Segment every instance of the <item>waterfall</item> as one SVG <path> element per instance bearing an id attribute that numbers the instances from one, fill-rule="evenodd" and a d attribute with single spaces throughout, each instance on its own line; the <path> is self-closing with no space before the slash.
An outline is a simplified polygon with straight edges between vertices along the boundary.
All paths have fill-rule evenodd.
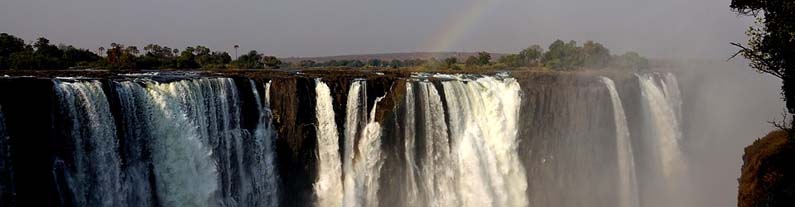
<path id="1" fill-rule="evenodd" d="M 317 79 L 315 88 L 316 92 L 316 115 L 317 121 L 316 125 L 317 131 L 318 147 L 317 151 L 318 155 L 318 179 L 314 185 L 314 191 L 317 198 L 317 206 L 326 207 L 335 207 L 342 206 L 343 196 L 343 190 L 341 166 L 339 152 L 339 145 L 338 141 L 339 137 L 335 120 L 330 89 L 325 83 Z"/>
<path id="2" fill-rule="evenodd" d="M 262 101 L 253 81 L 250 82 L 255 102 L 257 117 L 255 129 L 245 129 L 241 128 L 239 96 L 233 80 L 226 78 L 185 80 L 168 83 L 145 82 L 144 86 L 132 81 L 113 83 L 121 108 L 123 134 L 125 143 L 123 147 L 126 161 L 125 186 L 128 190 L 127 198 L 130 206 L 153 206 L 151 188 L 157 189 L 158 202 L 167 206 L 276 206 L 278 202 L 278 178 L 276 174 L 273 144 L 274 133 L 271 124 L 270 109 Z M 148 186 L 151 176 L 156 177 L 156 186 Z M 154 174 L 149 175 L 149 162 L 153 166 L 151 170 Z"/>
<path id="3" fill-rule="evenodd" d="M 67 177 L 68 188 L 74 196 L 74 206 L 122 206 L 126 205 L 124 198 L 125 193 L 121 185 L 122 180 L 121 176 L 120 163 L 117 147 L 116 131 L 113 118 L 111 115 L 108 101 L 99 81 L 91 81 L 70 83 L 55 81 L 55 89 L 59 103 L 61 116 L 63 120 L 63 126 L 64 139 L 70 140 L 74 148 L 72 158 L 63 158 L 72 161 Z"/>
<path id="4" fill-rule="evenodd" d="M 625 114 L 622 103 L 613 81 L 606 77 L 600 77 L 602 81 L 606 86 L 610 94 L 612 101 L 615 122 L 616 134 L 616 146 L 618 159 L 619 181 L 619 207 L 636 207 L 640 205 L 638 200 L 637 183 L 636 177 L 634 156 L 630 139 L 628 127 Z"/>
<path id="5" fill-rule="evenodd" d="M 658 85 L 655 78 L 654 74 L 644 74 L 638 76 L 641 88 L 641 93 L 644 100 L 644 110 L 650 119 L 650 127 L 646 127 L 651 131 L 652 138 L 657 151 L 658 161 L 661 167 L 662 175 L 667 179 L 673 179 L 685 171 L 686 166 L 680 150 L 679 142 L 681 139 L 682 133 L 680 129 L 677 113 L 679 99 L 680 99 L 678 90 L 673 90 L 678 88 L 677 83 L 665 81 Z"/>
<path id="6" fill-rule="evenodd" d="M 45 80 L 38 99 L 0 95 L 0 205 L 30 206 L 32 197 L 67 206 L 170 206 L 228 207 L 285 205 L 333 207 L 394 206 L 464 207 L 487 206 L 610 206 L 629 207 L 662 205 L 685 206 L 687 197 L 687 167 L 683 149 L 681 92 L 674 74 L 664 73 L 637 74 L 638 85 L 631 79 L 611 79 L 606 77 L 550 73 L 531 76 L 446 74 L 414 74 L 410 76 L 364 76 L 347 79 L 349 74 L 328 79 L 319 76 L 298 74 L 255 77 L 273 80 L 246 79 L 244 75 L 227 78 L 216 76 L 113 77 L 106 79 Z M 10 79 L 15 85 L 29 79 L 0 78 L 0 93 L 7 93 Z M 29 186 L 39 186 L 48 191 L 31 195 Z M 27 106 L 33 100 L 47 109 Z"/>
<path id="7" fill-rule="evenodd" d="M 651 204 L 667 202 L 671 205 L 682 206 L 687 205 L 690 201 L 688 170 L 681 148 L 682 134 L 679 117 L 680 117 L 681 98 L 676 79 L 670 74 L 660 74 L 654 73 L 637 75 L 640 83 L 643 111 L 646 118 L 645 134 L 647 145 L 654 163 L 651 168 L 650 175 L 657 175 L 649 180 L 647 195 L 655 195 L 643 202 Z"/>
<path id="8" fill-rule="evenodd" d="M 440 207 L 445 206 L 458 206 L 458 196 L 455 192 L 455 175 L 452 157 L 447 125 L 445 121 L 445 114 L 440 95 L 432 83 L 426 82 L 418 82 L 419 88 L 419 97 L 418 97 L 420 113 L 418 119 L 423 121 L 420 125 L 418 136 L 420 143 L 419 151 L 416 153 L 420 155 L 419 173 L 422 180 L 420 181 L 421 191 L 425 196 L 426 206 Z"/>
<path id="9" fill-rule="evenodd" d="M 443 83 L 449 114 L 451 138 L 458 162 L 458 191 L 462 206 L 527 206 L 528 202 L 525 192 L 527 188 L 527 182 L 524 170 L 517 153 L 517 130 L 519 107 L 520 100 L 518 83 L 513 79 L 498 80 L 491 77 L 486 77 L 471 81 L 448 81 Z"/>
<path id="10" fill-rule="evenodd" d="M 124 186 L 126 188 L 128 206 L 143 206 L 153 206 L 152 187 L 149 182 L 151 178 L 150 168 L 151 160 L 151 155 L 148 153 L 151 148 L 149 141 L 153 138 L 149 121 L 150 117 L 147 108 L 141 107 L 150 105 L 146 90 L 133 82 L 111 82 L 119 104 L 121 118 L 117 128 L 122 131 L 120 139 L 123 144 L 120 149 L 125 165 L 123 166 L 124 174 Z"/>
<path id="11" fill-rule="evenodd" d="M 405 206 L 421 206 L 418 184 L 417 172 L 419 169 L 415 161 L 416 143 L 415 138 L 416 134 L 415 129 L 416 125 L 415 118 L 416 111 L 415 110 L 415 102 L 413 84 L 407 82 L 406 86 L 405 109 L 405 114 L 403 119 L 404 141 L 404 154 L 405 164 L 404 168 L 406 175 L 404 187 L 405 187 L 405 201 L 404 199 Z"/>
<path id="12" fill-rule="evenodd" d="M 196 114 L 206 114 L 206 111 L 200 111 L 195 104 L 203 103 L 205 102 L 193 102 L 186 98 L 202 95 L 202 91 L 195 87 L 198 83 L 191 83 L 190 80 L 164 84 L 158 83 L 148 83 L 146 89 L 149 99 L 149 103 L 141 107 L 151 110 L 148 122 L 152 128 L 152 160 L 154 168 L 154 174 L 157 178 L 156 188 L 160 203 L 165 206 L 213 206 L 218 202 L 216 194 L 219 189 L 219 178 L 215 163 L 212 149 L 208 148 L 199 126 L 198 119 L 188 119 L 191 111 Z"/>
<path id="13" fill-rule="evenodd" d="M 271 122 L 272 116 L 270 109 L 269 92 L 270 94 L 270 82 L 266 83 L 264 88 L 265 100 L 261 99 L 259 92 L 257 90 L 255 81 L 250 80 L 252 90 L 255 100 L 258 116 L 256 128 L 253 133 L 253 138 L 248 145 L 251 149 L 245 152 L 249 162 L 254 163 L 248 167 L 248 175 L 252 177 L 251 183 L 254 187 L 252 195 L 244 206 L 269 206 L 273 207 L 278 206 L 278 198 L 279 194 L 278 185 L 278 175 L 276 171 L 275 157 L 276 157 L 273 145 L 273 141 L 275 137 L 275 133 Z"/>
<path id="14" fill-rule="evenodd" d="M 361 195 L 357 195 L 361 189 L 356 189 L 356 177 L 354 167 L 354 162 L 356 154 L 354 152 L 356 143 L 358 140 L 358 133 L 362 125 L 360 122 L 363 114 L 362 109 L 367 107 L 362 107 L 362 81 L 357 81 L 352 83 L 347 95 L 346 116 L 344 129 L 343 166 L 344 198 L 342 206 L 353 206 L 361 202 L 360 200 Z"/>
<path id="15" fill-rule="evenodd" d="M 385 97 L 378 97 L 375 101 L 373 107 L 368 115 L 365 104 L 367 100 L 366 93 L 366 82 L 362 81 L 353 82 L 349 90 L 346 111 L 345 138 L 344 156 L 343 160 L 344 178 L 344 201 L 343 206 L 379 206 L 378 196 L 380 171 L 383 164 L 383 155 L 381 151 L 380 129 L 380 124 L 375 121 L 375 114 L 378 103 Z"/>

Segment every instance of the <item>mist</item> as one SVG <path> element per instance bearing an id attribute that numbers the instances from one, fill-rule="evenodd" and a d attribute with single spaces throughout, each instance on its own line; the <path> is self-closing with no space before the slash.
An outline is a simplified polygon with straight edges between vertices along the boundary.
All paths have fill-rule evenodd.
<path id="1" fill-rule="evenodd" d="M 748 68 L 744 61 L 733 60 L 728 62 L 722 61 L 682 61 L 676 69 L 672 69 L 679 79 L 683 100 L 683 123 L 684 139 L 682 147 L 691 171 L 693 187 L 692 192 L 693 206 L 737 206 L 738 181 L 744 148 L 774 129 L 773 125 L 767 122 L 782 120 L 782 113 L 786 111 L 779 92 L 781 84 L 779 79 L 758 73 Z"/>

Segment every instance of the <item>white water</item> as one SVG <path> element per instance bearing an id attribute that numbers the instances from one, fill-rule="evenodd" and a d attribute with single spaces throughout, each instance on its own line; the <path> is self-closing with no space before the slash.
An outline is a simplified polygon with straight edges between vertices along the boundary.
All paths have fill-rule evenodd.
<path id="1" fill-rule="evenodd" d="M 418 82 L 419 88 L 419 107 L 424 123 L 420 123 L 422 132 L 419 138 L 423 140 L 419 150 L 420 158 L 420 177 L 422 178 L 420 182 L 421 190 L 425 197 L 426 205 L 434 207 L 453 206 L 459 206 L 458 196 L 455 192 L 455 166 L 451 162 L 456 159 L 451 158 L 449 138 L 445 121 L 445 115 L 442 104 L 442 100 L 433 84 L 426 82 Z"/>
<path id="2" fill-rule="evenodd" d="M 359 203 L 361 203 L 362 195 L 356 195 L 363 189 L 356 189 L 356 176 L 354 171 L 355 147 L 358 137 L 357 133 L 362 127 L 361 121 L 363 113 L 362 106 L 362 82 L 357 81 L 352 83 L 348 92 L 346 106 L 346 116 L 344 128 L 345 132 L 344 137 L 343 162 L 344 182 L 344 197 L 343 206 L 353 206 Z"/>
<path id="3" fill-rule="evenodd" d="M 123 187 L 127 193 L 127 202 L 128 206 L 141 206 L 139 207 L 151 206 L 155 198 L 152 195 L 152 187 L 149 182 L 152 177 L 150 169 L 150 163 L 147 154 L 149 147 L 149 142 L 152 138 L 149 121 L 149 110 L 140 107 L 140 105 L 149 104 L 149 98 L 144 88 L 132 82 L 112 82 L 112 87 L 118 98 L 121 115 L 119 129 L 124 132 L 119 139 L 124 141 L 125 145 L 120 147 L 120 152 L 124 153 L 126 165 L 124 174 L 125 176 Z"/>
<path id="4" fill-rule="evenodd" d="M 119 156 L 117 150 L 116 131 L 113 117 L 111 116 L 109 104 L 101 85 L 100 81 L 73 82 L 56 82 L 55 88 L 60 104 L 62 117 L 67 119 L 66 129 L 68 138 L 72 140 L 74 150 L 73 163 L 75 171 L 68 174 L 67 179 L 68 186 L 74 195 L 74 206 L 118 206 L 127 205 L 124 199 L 126 194 L 123 190 Z"/>
<path id="5" fill-rule="evenodd" d="M 247 205 L 252 206 L 278 206 L 278 198 L 279 194 L 278 185 L 278 175 L 276 169 L 274 143 L 275 133 L 271 122 L 272 116 L 269 105 L 270 82 L 266 83 L 264 89 L 265 99 L 263 100 L 257 90 L 255 81 L 251 80 L 250 82 L 259 114 L 258 121 L 253 138 L 253 149 L 247 155 L 252 156 L 254 164 L 249 170 L 250 175 L 253 179 L 254 191 L 255 192 Z"/>
<path id="6" fill-rule="evenodd" d="M 375 121 L 375 110 L 377 105 L 383 97 L 377 98 L 372 109 L 368 116 L 365 103 L 367 99 L 366 94 L 366 82 L 362 81 L 356 81 L 351 84 L 348 94 L 346 109 L 346 116 L 344 140 L 345 144 L 343 154 L 344 194 L 343 206 L 349 207 L 362 206 L 378 206 L 379 202 L 377 194 L 380 186 L 378 181 L 383 163 L 383 154 L 381 153 L 380 124 Z"/>
<path id="7" fill-rule="evenodd" d="M 648 192 L 643 195 L 654 196 L 644 200 L 644 203 L 657 203 L 666 202 L 670 205 L 677 206 L 687 206 L 690 202 L 690 191 L 687 164 L 684 158 L 681 148 L 682 135 L 679 118 L 679 110 L 681 102 L 680 94 L 676 80 L 672 75 L 668 74 L 661 78 L 654 74 L 638 75 L 643 99 L 642 103 L 647 125 L 645 128 L 648 140 L 648 149 L 652 150 L 651 154 L 656 164 L 649 173 L 660 176 L 651 178 Z"/>
<path id="8" fill-rule="evenodd" d="M 606 77 L 601 77 L 602 82 L 605 83 L 611 97 L 614 115 L 616 131 L 616 146 L 618 163 L 619 177 L 619 207 L 636 207 L 640 205 L 637 187 L 637 180 L 636 176 L 634 156 L 628 127 L 625 114 L 622 103 L 613 81 Z"/>
<path id="9" fill-rule="evenodd" d="M 187 104 L 196 102 L 187 102 L 182 98 L 199 95 L 200 91 L 191 90 L 187 80 L 168 84 L 149 83 L 146 88 L 151 101 L 151 116 L 149 122 L 152 128 L 153 137 L 152 144 L 152 160 L 154 167 L 154 173 L 157 178 L 157 193 L 161 204 L 165 206 L 214 206 L 218 185 L 218 173 L 212 157 L 212 150 L 206 147 L 200 135 L 199 128 L 196 123 L 188 118 L 188 109 Z"/>
<path id="10" fill-rule="evenodd" d="M 338 141 L 339 137 L 335 120 L 330 89 L 325 83 L 317 79 L 316 82 L 316 115 L 317 121 L 316 125 L 318 142 L 318 179 L 314 185 L 314 190 L 317 200 L 316 205 L 322 207 L 337 207 L 342 206 L 343 198 L 343 189 Z"/>
<path id="11" fill-rule="evenodd" d="M 404 146 L 405 150 L 404 157 L 406 161 L 404 168 L 406 174 L 406 178 L 404 186 L 405 188 L 405 206 L 420 206 L 421 204 L 418 183 L 417 172 L 420 170 L 415 162 L 415 139 L 416 133 L 415 128 L 416 124 L 415 119 L 415 102 L 413 84 L 407 82 L 406 86 L 405 107 L 405 116 L 403 120 L 404 140 Z"/>
<path id="12" fill-rule="evenodd" d="M 513 79 L 498 80 L 491 77 L 484 77 L 476 80 L 467 82 L 459 81 L 449 81 L 443 83 L 449 111 L 451 138 L 458 161 L 458 192 L 462 206 L 528 206 L 528 200 L 525 192 L 527 188 L 527 182 L 524 169 L 517 154 L 517 128 L 520 99 L 518 83 Z"/>
<path id="13" fill-rule="evenodd" d="M 676 115 L 678 107 L 675 103 L 678 103 L 679 97 L 673 95 L 679 95 L 678 91 L 669 90 L 670 95 L 666 96 L 666 88 L 674 89 L 679 87 L 675 86 L 676 82 L 662 82 L 661 86 L 655 83 L 654 76 L 650 74 L 638 75 L 641 88 L 641 93 L 644 99 L 644 109 L 650 118 L 650 129 L 653 136 L 651 141 L 655 142 L 658 152 L 658 160 L 661 166 L 663 176 L 667 179 L 675 179 L 685 171 L 686 167 L 679 144 L 682 135 L 680 128 L 678 119 Z M 669 87 L 666 85 L 673 85 Z"/>

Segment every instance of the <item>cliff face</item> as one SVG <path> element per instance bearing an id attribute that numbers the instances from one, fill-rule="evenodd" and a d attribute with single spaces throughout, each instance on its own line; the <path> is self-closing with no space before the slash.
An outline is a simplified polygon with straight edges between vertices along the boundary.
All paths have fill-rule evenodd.
<path id="1" fill-rule="evenodd" d="M 795 172 L 795 141 L 788 140 L 786 132 L 780 131 L 774 131 L 745 148 L 745 152 L 743 159 L 742 173 L 739 182 L 738 207 L 783 206 L 795 206 L 795 177 L 792 176 Z"/>

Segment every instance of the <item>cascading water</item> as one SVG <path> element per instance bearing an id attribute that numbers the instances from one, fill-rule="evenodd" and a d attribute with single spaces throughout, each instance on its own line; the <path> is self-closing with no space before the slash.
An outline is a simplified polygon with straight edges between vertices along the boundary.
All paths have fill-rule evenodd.
<path id="1" fill-rule="evenodd" d="M 331 93 L 329 87 L 319 79 L 315 81 L 317 97 L 316 112 L 316 122 L 318 145 L 318 179 L 314 185 L 314 191 L 317 198 L 317 206 L 326 207 L 333 207 L 342 206 L 343 200 L 343 188 L 341 167 L 338 141 L 339 137 L 334 117 Z"/>
<path id="2" fill-rule="evenodd" d="M 634 155 L 632 148 L 629 131 L 623 106 L 617 90 L 613 81 L 606 77 L 601 77 L 602 82 L 606 85 L 610 94 L 612 101 L 616 131 L 616 146 L 618 158 L 619 184 L 618 183 L 619 193 L 619 207 L 635 207 L 639 206 L 636 175 Z"/>
<path id="3" fill-rule="evenodd" d="M 455 170 L 453 163 L 454 159 L 451 153 L 450 138 L 448 135 L 448 129 L 445 119 L 445 115 L 440 95 L 432 83 L 426 82 L 417 82 L 419 90 L 419 95 L 417 98 L 420 112 L 418 118 L 421 122 L 418 130 L 418 145 L 419 169 L 421 192 L 425 197 L 426 205 L 435 207 L 446 206 L 458 206 L 458 194 L 455 193 Z"/>
<path id="4" fill-rule="evenodd" d="M 251 80 L 250 82 L 256 105 L 258 116 L 256 128 L 251 136 L 245 155 L 251 163 L 246 174 L 252 178 L 250 181 L 254 188 L 251 196 L 243 206 L 278 206 L 278 198 L 279 194 L 278 183 L 279 178 L 275 168 L 275 160 L 276 156 L 274 152 L 273 142 L 275 135 L 271 121 L 272 119 L 269 96 L 270 90 L 270 82 L 266 83 L 264 89 L 265 99 L 261 99 L 259 92 L 257 90 L 255 81 Z"/>
<path id="5" fill-rule="evenodd" d="M 527 185 L 524 169 L 518 157 L 517 150 L 517 127 L 520 98 L 519 85 L 514 79 L 508 78 L 501 81 L 491 77 L 484 77 L 476 80 L 467 82 L 459 81 L 448 81 L 443 83 L 450 117 L 450 129 L 456 156 L 458 160 L 458 191 L 462 206 L 528 206 L 528 201 L 525 193 Z"/>
<path id="6" fill-rule="evenodd" d="M 63 133 L 63 139 L 70 140 L 73 147 L 72 156 L 61 158 L 69 161 L 70 168 L 65 173 L 66 181 L 69 193 L 73 195 L 73 206 L 118 206 L 125 205 L 125 192 L 123 191 L 119 156 L 117 150 L 116 130 L 108 101 L 99 81 L 78 82 L 74 83 L 56 81 L 55 88 L 60 106 L 60 113 L 63 123 L 59 124 Z"/>
<path id="7" fill-rule="evenodd" d="M 680 148 L 682 137 L 680 126 L 682 100 L 676 78 L 671 74 L 639 74 L 637 80 L 570 76 L 557 74 L 522 77 L 479 75 L 440 75 L 415 74 L 407 77 L 358 77 L 276 76 L 269 80 L 194 76 L 115 78 L 104 80 L 56 80 L 47 84 L 52 102 L 41 101 L 55 110 L 30 119 L 43 121 L 43 131 L 51 130 L 52 138 L 32 137 L 51 147 L 41 148 L 29 141 L 27 129 L 15 123 L 30 123 L 20 115 L 33 114 L 14 98 L 0 98 L 0 205 L 36 206 L 30 195 L 17 196 L 15 187 L 42 183 L 54 193 L 41 196 L 64 206 L 331 206 L 609 206 L 632 207 L 682 198 L 687 171 L 684 154 Z M 49 151 L 39 159 L 49 163 L 13 163 L 9 161 L 27 160 L 18 153 L 31 150 Z M 34 181 L 18 178 L 41 169 L 48 175 Z"/>
<path id="8" fill-rule="evenodd" d="M 684 162 L 679 144 L 681 140 L 682 133 L 680 129 L 677 112 L 679 106 L 675 104 L 679 102 L 678 91 L 678 87 L 676 82 L 669 82 L 669 80 L 675 81 L 675 79 L 666 79 L 657 85 L 654 74 L 645 74 L 638 76 L 640 84 L 643 99 L 644 97 L 644 110 L 650 119 L 648 130 L 650 130 L 654 144 L 657 149 L 658 161 L 662 171 L 662 175 L 667 179 L 673 179 L 685 171 L 686 166 Z"/>
<path id="9" fill-rule="evenodd" d="M 682 206 L 688 202 L 688 169 L 680 145 L 682 134 L 679 118 L 681 99 L 676 79 L 670 74 L 659 74 L 653 73 L 636 75 L 640 83 L 641 94 L 643 98 L 642 104 L 644 113 L 648 120 L 644 129 L 647 139 L 647 149 L 652 149 L 651 156 L 655 164 L 648 173 L 660 176 L 652 178 L 647 182 L 652 183 L 645 194 L 652 194 L 654 199 L 658 200 L 648 203 L 660 203 L 667 200 L 673 200 L 675 205 Z"/>
<path id="10" fill-rule="evenodd" d="M 166 206 L 215 206 L 214 203 L 219 202 L 216 194 L 219 187 L 218 174 L 215 163 L 212 158 L 212 150 L 208 148 L 196 121 L 189 119 L 190 103 L 184 97 L 199 95 L 202 91 L 190 87 L 189 81 L 182 81 L 168 84 L 152 83 L 147 84 L 146 90 L 152 107 L 151 116 L 149 120 L 153 139 L 151 143 L 152 151 L 152 159 L 154 175 L 158 178 L 156 186 L 159 203 Z"/>
<path id="11" fill-rule="evenodd" d="M 343 206 L 379 206 L 378 196 L 380 171 L 383 164 L 383 156 L 381 150 L 380 124 L 375 121 L 375 112 L 378 104 L 383 97 L 377 98 L 368 116 L 366 109 L 366 102 L 367 98 L 363 92 L 366 91 L 366 83 L 358 81 L 352 84 L 348 94 L 347 111 L 345 130 L 344 169 L 344 188 L 345 196 Z"/>

